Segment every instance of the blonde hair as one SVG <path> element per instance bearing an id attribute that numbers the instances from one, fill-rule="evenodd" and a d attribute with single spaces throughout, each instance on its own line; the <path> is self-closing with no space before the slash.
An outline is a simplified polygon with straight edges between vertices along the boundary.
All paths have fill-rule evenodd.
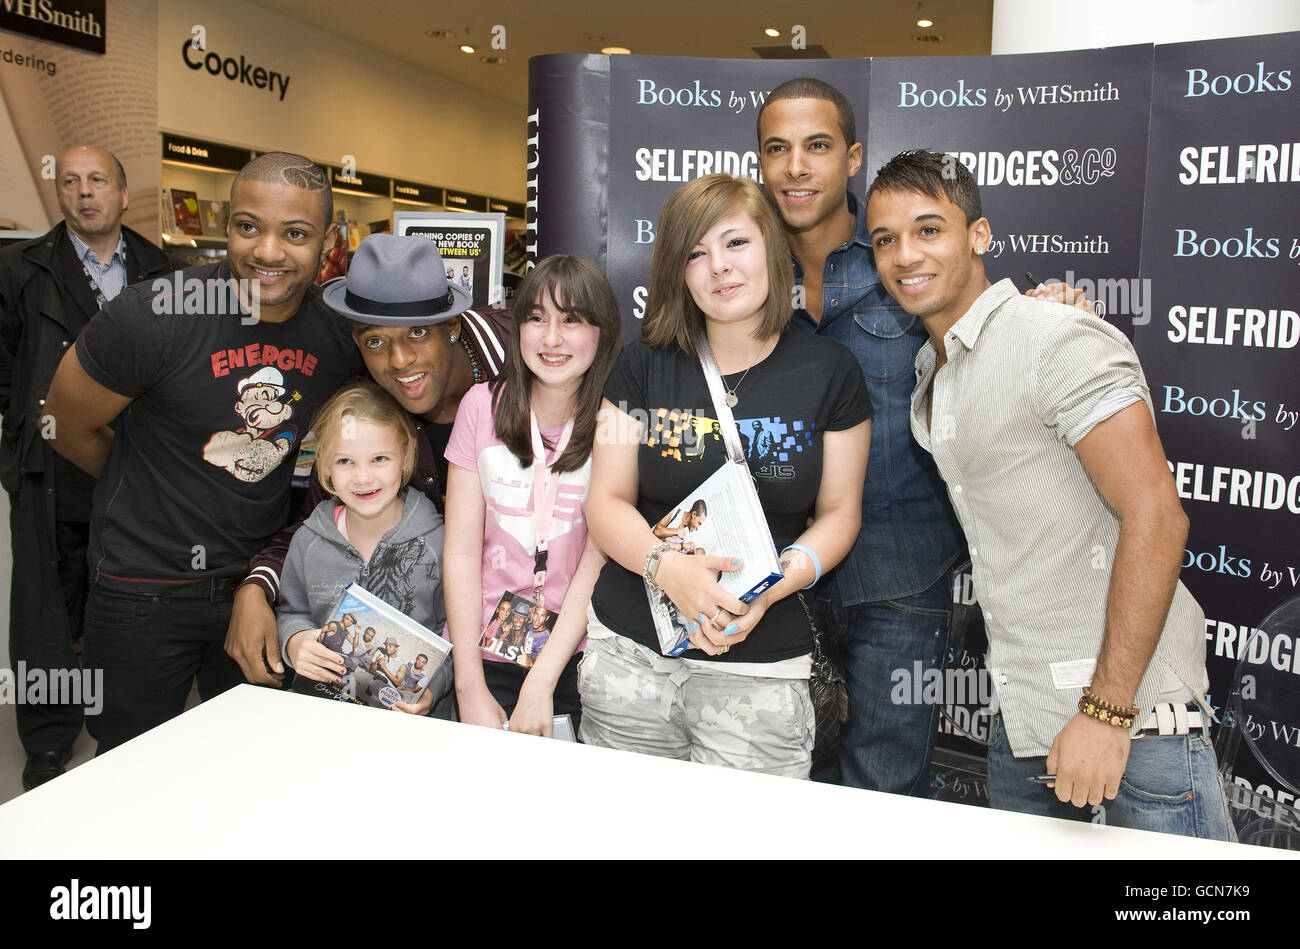
<path id="1" fill-rule="evenodd" d="M 756 223 L 765 243 L 769 288 L 761 321 L 753 336 L 765 340 L 781 335 L 793 315 L 793 263 L 781 221 L 765 193 L 753 180 L 712 173 L 684 184 L 671 195 L 661 209 L 653 253 L 647 306 L 641 334 L 645 344 L 659 348 L 675 345 L 685 353 L 694 353 L 694 334 L 705 319 L 685 283 L 687 257 L 708 231 L 732 213 L 743 211 Z"/>
<path id="2" fill-rule="evenodd" d="M 312 426 L 316 439 L 316 473 L 318 481 L 327 492 L 334 493 L 328 472 L 329 460 L 336 449 L 349 419 L 390 428 L 397 436 L 402 448 L 402 483 L 404 487 L 413 472 L 416 455 L 416 437 L 407 412 L 385 391 L 371 381 L 360 381 L 346 385 L 331 396 L 316 413 Z"/>

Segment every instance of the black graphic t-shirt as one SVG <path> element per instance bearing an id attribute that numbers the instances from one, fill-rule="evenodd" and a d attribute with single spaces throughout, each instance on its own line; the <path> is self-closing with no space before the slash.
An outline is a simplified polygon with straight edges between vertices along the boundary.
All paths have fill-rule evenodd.
<path id="1" fill-rule="evenodd" d="M 857 362 L 847 347 L 823 337 L 787 330 L 770 356 L 750 369 L 736 390 L 740 401 L 733 411 L 748 466 L 756 479 L 759 497 L 778 552 L 802 534 L 814 507 L 822 476 L 823 433 L 851 428 L 872 417 L 872 407 Z M 699 359 L 674 349 L 651 349 L 639 340 L 626 345 L 604 390 L 605 398 L 645 425 L 647 436 L 638 453 L 638 511 L 653 526 L 722 465 L 726 453 Z M 812 648 L 807 619 L 795 596 L 776 602 L 749 637 L 721 657 L 710 657 L 698 650 L 687 650 L 683 658 L 749 662 L 777 661 L 805 654 Z M 642 577 L 611 560 L 603 568 L 593 595 L 593 607 L 605 626 L 642 644 L 659 651 Z M 726 385 L 736 385 L 739 375 L 725 377 Z"/>
<path id="2" fill-rule="evenodd" d="M 229 291 L 229 267 L 222 263 L 197 267 L 127 288 L 89 323 L 75 345 L 82 366 L 97 383 L 134 400 L 114 424 L 115 442 L 95 492 L 90 544 L 90 567 L 104 578 L 191 580 L 205 575 L 239 573 L 266 539 L 283 526 L 288 516 L 290 483 L 300 438 L 308 431 L 318 407 L 353 373 L 365 369 L 345 321 L 323 304 L 318 287 L 312 286 L 296 314 L 282 323 L 255 322 L 240 312 Z"/>

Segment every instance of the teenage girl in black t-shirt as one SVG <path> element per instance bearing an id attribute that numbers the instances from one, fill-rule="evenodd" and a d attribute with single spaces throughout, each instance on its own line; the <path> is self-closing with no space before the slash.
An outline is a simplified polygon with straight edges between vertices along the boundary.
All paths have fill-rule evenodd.
<path id="1" fill-rule="evenodd" d="M 668 198 L 659 220 L 642 341 L 627 346 L 606 388 L 587 507 L 589 530 L 609 559 L 594 593 L 587 654 L 580 676 L 584 708 L 583 741 L 806 778 L 812 741 L 811 706 L 807 699 L 809 636 L 807 620 L 793 595 L 844 559 L 858 533 L 869 436 L 871 405 L 852 355 L 837 343 L 786 331 L 792 314 L 792 267 L 780 221 L 756 183 L 713 174 L 688 183 Z M 677 435 L 712 431 L 711 406 L 692 339 L 702 324 L 737 417 L 780 426 L 786 450 L 748 459 L 782 563 L 784 578 L 746 605 L 718 585 L 719 571 L 735 570 L 734 552 L 719 549 L 693 557 L 666 543 L 653 528 L 682 496 L 716 470 L 722 453 L 711 453 L 707 463 Z M 690 619 L 691 649 L 679 660 L 661 656 L 641 581 L 644 574 Z M 666 424 L 680 419 L 698 419 L 669 436 Z M 768 692 L 776 681 L 787 691 Z"/>

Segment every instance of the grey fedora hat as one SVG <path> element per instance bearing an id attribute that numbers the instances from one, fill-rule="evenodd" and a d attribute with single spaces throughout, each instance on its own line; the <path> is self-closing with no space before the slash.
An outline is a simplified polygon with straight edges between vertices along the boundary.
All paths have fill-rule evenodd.
<path id="1" fill-rule="evenodd" d="M 473 305 L 470 293 L 446 278 L 446 267 L 435 244 L 426 237 L 376 234 L 366 237 L 359 245 L 346 276 L 325 286 L 323 301 L 338 313 L 357 322 L 390 326 L 411 326 L 435 324 L 448 321 Z"/>

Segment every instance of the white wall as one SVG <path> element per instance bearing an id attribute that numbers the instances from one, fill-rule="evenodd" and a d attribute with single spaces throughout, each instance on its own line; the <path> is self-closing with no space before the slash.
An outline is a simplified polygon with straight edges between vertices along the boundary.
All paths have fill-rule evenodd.
<path id="1" fill-rule="evenodd" d="M 1039 52 L 1082 49 L 1148 43 L 1174 43 L 1300 30 L 1300 3 L 1295 0 L 994 0 L 991 50 L 993 54 Z"/>
<path id="2" fill-rule="evenodd" d="M 159 4 L 158 115 L 161 129 L 263 150 L 277 149 L 298 152 L 321 162 L 339 164 L 343 155 L 354 154 L 358 169 L 522 201 L 525 197 L 526 109 L 240 0 L 217 4 L 192 0 L 169 0 Z M 284 95 L 187 67 L 181 49 L 196 24 L 206 27 L 206 50 L 290 76 Z"/>

